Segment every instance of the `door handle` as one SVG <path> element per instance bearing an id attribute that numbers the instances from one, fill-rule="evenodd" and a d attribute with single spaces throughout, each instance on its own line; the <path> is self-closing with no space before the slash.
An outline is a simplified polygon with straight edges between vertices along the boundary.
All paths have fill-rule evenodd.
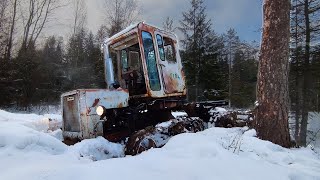
<path id="1" fill-rule="evenodd" d="M 162 63 L 158 64 L 163 67 L 166 67 L 165 64 L 160 64 Z"/>

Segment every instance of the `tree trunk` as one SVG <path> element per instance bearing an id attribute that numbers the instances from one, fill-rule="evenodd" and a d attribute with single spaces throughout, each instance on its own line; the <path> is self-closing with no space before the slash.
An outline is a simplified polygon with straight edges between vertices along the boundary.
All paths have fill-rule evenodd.
<path id="1" fill-rule="evenodd" d="M 294 43 L 295 53 L 295 57 L 294 55 L 295 61 L 295 74 L 294 78 L 295 82 L 295 94 L 294 92 L 295 100 L 295 104 L 294 108 L 295 116 L 295 130 L 294 137 L 297 144 L 299 144 L 300 125 L 301 107 L 301 98 L 302 94 L 301 89 L 300 83 L 301 85 L 300 70 L 300 52 L 298 48 L 298 24 L 299 26 L 298 17 L 298 0 L 294 0 L 295 4 L 294 6 L 295 10 L 293 15 L 294 17 L 294 39 L 295 45 Z"/>
<path id="2" fill-rule="evenodd" d="M 289 48 L 290 26 L 290 0 L 264 0 L 264 22 L 262 42 L 258 76 L 257 95 L 258 106 L 255 115 L 256 115 L 254 124 L 257 131 L 258 137 L 264 140 L 268 140 L 284 147 L 290 147 L 290 138 L 288 124 L 288 117 L 289 101 L 288 92 Z"/>
<path id="3" fill-rule="evenodd" d="M 310 58 L 310 39 L 311 41 L 310 32 L 311 34 L 310 29 L 309 8 L 309 2 L 310 1 L 306 0 L 304 2 L 304 6 L 305 26 L 305 39 L 305 56 L 303 70 L 304 68 L 303 79 L 304 80 L 303 87 L 303 93 L 302 112 L 302 116 L 300 134 L 299 136 L 300 140 L 299 141 L 301 146 L 306 146 L 307 131 L 308 119 L 308 113 L 310 106 L 310 87 L 311 83 Z"/>
<path id="4" fill-rule="evenodd" d="M 296 75 L 296 85 L 295 102 L 295 109 L 294 107 L 295 115 L 295 133 L 294 135 L 296 143 L 299 144 L 300 139 L 299 134 L 300 136 L 300 126 L 301 108 L 301 95 L 302 97 L 301 79 L 299 73 L 300 73 L 299 70 L 297 70 Z M 298 62 L 297 65 L 298 67 Z"/>
<path id="5" fill-rule="evenodd" d="M 228 68 L 229 74 L 228 72 L 229 83 L 228 92 L 229 100 L 228 105 L 229 103 L 229 108 L 231 108 L 231 104 L 232 88 L 232 84 L 231 80 L 232 76 L 231 74 L 232 68 L 232 56 L 231 52 L 232 54 L 231 49 L 231 41 L 230 39 L 229 46 L 229 64 Z"/>
<path id="6" fill-rule="evenodd" d="M 17 1 L 18 0 L 15 0 L 13 6 L 13 12 L 11 25 L 10 30 L 9 38 L 6 51 L 5 58 L 7 60 L 11 59 L 12 46 L 13 42 L 13 35 L 15 27 L 16 19 L 17 2 Z"/>

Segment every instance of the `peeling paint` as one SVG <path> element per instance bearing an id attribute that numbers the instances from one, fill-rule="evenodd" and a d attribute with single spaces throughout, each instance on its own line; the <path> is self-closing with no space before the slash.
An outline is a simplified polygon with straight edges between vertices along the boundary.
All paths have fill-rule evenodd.
<path id="1" fill-rule="evenodd" d="M 63 121 L 66 126 L 63 126 L 63 132 L 64 137 L 69 139 L 76 138 L 81 139 L 79 140 L 85 139 L 94 138 L 95 136 L 103 134 L 103 130 L 102 123 L 100 123 L 100 116 L 96 114 L 96 106 L 103 106 L 107 109 L 123 108 L 128 106 L 129 95 L 127 91 L 119 89 L 115 90 L 97 89 L 82 89 L 80 90 L 74 91 L 73 97 L 75 97 L 74 101 L 66 101 L 67 98 L 70 97 L 70 93 L 66 93 L 62 95 L 62 101 L 64 109 L 62 113 L 63 113 Z M 106 98 L 100 98 L 104 96 Z"/>

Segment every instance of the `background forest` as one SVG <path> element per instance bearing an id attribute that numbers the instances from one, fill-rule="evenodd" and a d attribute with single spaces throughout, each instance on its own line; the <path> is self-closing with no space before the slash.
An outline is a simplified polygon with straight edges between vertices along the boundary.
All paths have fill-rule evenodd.
<path id="1" fill-rule="evenodd" d="M 89 31 L 86 24 L 87 18 L 87 12 L 86 3 L 82 0 L 67 1 L 51 0 L 1 0 L 0 6 L 0 107 L 28 111 L 31 107 L 49 105 L 60 105 L 60 95 L 64 92 L 79 88 L 104 88 L 103 61 L 100 48 L 103 38 L 114 34 L 134 22 L 142 20 L 141 11 L 141 2 L 134 0 L 123 0 L 105 1 L 104 12 L 105 22 L 95 34 Z M 191 0 L 189 10 L 181 12 L 181 20 L 173 21 L 171 17 L 164 18 L 160 27 L 178 34 L 181 40 L 180 49 L 187 78 L 189 101 L 195 101 L 229 99 L 230 106 L 236 108 L 249 108 L 254 106 L 258 66 L 259 48 L 259 42 L 243 42 L 235 30 L 231 28 L 221 35 L 215 32 L 215 24 L 207 15 L 205 2 L 201 0 Z M 289 87 L 291 108 L 296 120 L 296 128 L 306 129 L 309 111 L 319 111 L 320 105 L 320 0 L 291 0 L 291 42 Z M 53 15 L 63 6 L 70 6 L 72 10 L 72 22 L 68 38 L 63 38 L 63 35 L 46 37 L 41 36 L 49 22 L 54 21 Z"/>

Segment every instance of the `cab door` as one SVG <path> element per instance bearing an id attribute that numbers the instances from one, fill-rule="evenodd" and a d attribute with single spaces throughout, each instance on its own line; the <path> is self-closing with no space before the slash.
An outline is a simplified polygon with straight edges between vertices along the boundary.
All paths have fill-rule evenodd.
<path id="1" fill-rule="evenodd" d="M 180 58 L 177 47 L 176 46 L 176 41 L 169 37 L 163 36 L 159 33 L 155 33 L 156 38 L 157 42 L 158 51 L 160 59 L 160 62 L 159 62 L 164 85 L 164 89 L 166 94 L 179 93 L 183 92 L 185 89 L 185 84 L 184 77 L 182 73 L 182 67 Z"/>
<path id="2" fill-rule="evenodd" d="M 158 68 L 157 64 L 156 51 L 154 44 L 153 38 L 151 33 L 147 31 L 142 30 L 141 33 L 143 49 L 143 52 L 145 60 L 149 84 L 148 87 L 149 85 L 150 90 L 154 92 L 154 93 L 159 92 L 161 92 L 161 86 Z"/>

